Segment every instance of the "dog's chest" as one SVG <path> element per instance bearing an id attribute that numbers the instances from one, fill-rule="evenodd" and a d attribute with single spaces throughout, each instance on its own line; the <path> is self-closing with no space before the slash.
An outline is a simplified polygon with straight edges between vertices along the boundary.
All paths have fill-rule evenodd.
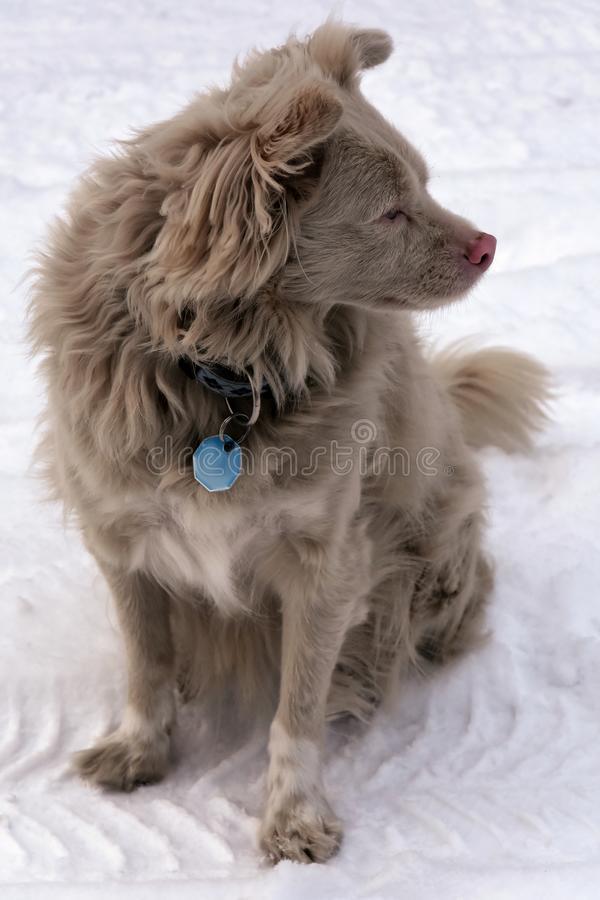
<path id="1" fill-rule="evenodd" d="M 178 504 L 177 508 L 163 509 L 160 523 L 148 529 L 136 540 L 133 565 L 149 571 L 156 579 L 176 592 L 201 595 L 213 601 L 223 613 L 233 613 L 247 602 L 241 592 L 242 560 L 253 535 L 245 516 L 237 509 L 213 507 L 205 509 L 192 501 Z"/>
<path id="2" fill-rule="evenodd" d="M 277 558 L 283 541 L 287 545 L 299 536 L 322 531 L 331 514 L 331 503 L 328 493 L 317 484 L 300 491 L 280 491 L 258 495 L 238 503 L 203 502 L 205 496 L 197 493 L 189 497 L 163 495 L 159 505 L 155 494 L 152 514 L 146 506 L 147 526 L 138 533 L 131 546 L 130 568 L 146 571 L 175 595 L 205 598 L 212 601 L 222 613 L 229 614 L 245 609 L 261 596 L 263 590 L 272 590 L 273 560 Z M 350 498 L 357 492 L 348 490 L 344 493 Z"/>

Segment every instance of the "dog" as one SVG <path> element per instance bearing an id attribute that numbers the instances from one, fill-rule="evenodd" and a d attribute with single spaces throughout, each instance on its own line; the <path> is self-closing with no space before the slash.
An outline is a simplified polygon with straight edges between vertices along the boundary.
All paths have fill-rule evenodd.
<path id="1" fill-rule="evenodd" d="M 266 806 L 260 833 L 261 849 L 270 860 L 325 861 L 340 847 L 342 828 L 324 793 L 320 744 L 327 719 L 348 714 L 367 721 L 403 673 L 449 660 L 479 639 L 493 572 L 481 549 L 485 489 L 474 451 L 490 443 L 509 450 L 525 448 L 544 422 L 550 382 L 542 365 L 508 349 L 455 346 L 433 356 L 421 346 L 413 315 L 463 298 L 493 262 L 496 240 L 431 199 L 425 160 L 360 94 L 360 73 L 387 60 L 393 44 L 384 31 L 356 29 L 330 19 L 303 42 L 295 38 L 268 52 L 255 52 L 234 69 L 230 86 L 200 94 L 174 118 L 140 131 L 90 167 L 71 196 L 66 215 L 55 223 L 37 265 L 30 307 L 33 349 L 41 354 L 48 399 L 41 453 L 48 482 L 73 516 L 114 597 L 127 654 L 129 698 L 118 730 L 76 755 L 77 770 L 92 783 L 125 790 L 163 778 L 167 769 L 178 687 L 182 698 L 210 697 L 237 684 L 245 700 L 260 708 L 274 679 L 277 686 L 276 710 L 270 727 Z"/>

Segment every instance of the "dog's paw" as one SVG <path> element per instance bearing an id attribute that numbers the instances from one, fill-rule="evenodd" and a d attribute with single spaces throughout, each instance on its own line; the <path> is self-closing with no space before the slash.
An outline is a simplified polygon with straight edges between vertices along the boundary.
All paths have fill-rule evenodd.
<path id="1" fill-rule="evenodd" d="M 342 827 L 324 799 L 319 803 L 306 799 L 296 801 L 288 807 L 283 808 L 274 813 L 268 811 L 261 829 L 260 845 L 269 860 L 273 864 L 285 859 L 303 863 L 325 862 L 335 854 L 340 846 L 342 838 Z"/>
<path id="2" fill-rule="evenodd" d="M 84 780 L 112 789 L 130 791 L 139 785 L 157 782 L 163 778 L 168 768 L 169 748 L 169 739 L 167 735 L 160 735 L 150 742 L 116 732 L 90 748 L 76 753 L 73 758 L 74 768 Z"/>

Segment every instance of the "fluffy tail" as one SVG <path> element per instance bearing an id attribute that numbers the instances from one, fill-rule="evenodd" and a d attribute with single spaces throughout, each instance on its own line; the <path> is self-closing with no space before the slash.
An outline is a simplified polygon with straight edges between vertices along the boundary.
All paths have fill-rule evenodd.
<path id="1" fill-rule="evenodd" d="M 552 395 L 550 373 L 541 364 L 527 355 L 499 347 L 471 350 L 461 343 L 451 346 L 436 355 L 432 361 L 437 379 L 450 394 L 459 409 L 467 443 L 475 448 L 493 445 L 510 452 L 530 448 L 534 434 L 542 428 L 548 419 L 546 410 Z"/>

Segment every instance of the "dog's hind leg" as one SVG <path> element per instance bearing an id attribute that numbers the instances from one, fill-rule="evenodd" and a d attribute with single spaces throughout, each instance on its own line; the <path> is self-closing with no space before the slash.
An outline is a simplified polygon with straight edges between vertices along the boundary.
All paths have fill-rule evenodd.
<path id="1" fill-rule="evenodd" d="M 367 722 L 376 709 L 395 688 L 401 676 L 413 669 L 422 673 L 466 651 L 481 639 L 483 614 L 492 583 L 491 569 L 480 549 L 481 513 L 467 508 L 460 519 L 442 509 L 432 518 L 428 530 L 408 543 L 399 541 L 394 548 L 397 572 L 376 584 L 368 600 L 369 613 L 365 621 L 349 630 L 333 674 L 326 715 L 332 719 L 349 715 Z M 392 550 L 382 538 L 374 543 L 384 550 L 379 561 L 383 569 L 388 568 Z M 394 537 L 394 530 L 388 521 L 387 537 Z"/>
<path id="2" fill-rule="evenodd" d="M 365 621 L 350 629 L 346 637 L 334 671 L 327 706 L 327 718 L 331 720 L 349 717 L 368 723 L 376 711 L 394 690 L 397 683 L 416 661 L 411 618 L 411 602 L 420 566 L 408 559 L 403 551 L 397 551 L 398 565 L 396 574 L 375 585 L 368 599 L 368 614 Z"/>
<path id="3" fill-rule="evenodd" d="M 170 732 L 174 719 L 174 656 L 169 617 L 169 598 L 163 589 L 151 578 L 141 573 L 123 574 L 104 567 L 104 573 L 112 589 L 126 646 L 128 670 L 128 699 L 122 722 L 118 729 L 91 748 L 77 753 L 74 758 L 75 767 L 83 778 L 107 787 L 129 791 L 139 784 L 160 780 L 166 772 L 169 754 Z"/>
<path id="4" fill-rule="evenodd" d="M 419 668 L 424 669 L 429 665 L 441 665 L 469 650 L 480 642 L 484 636 L 483 619 L 486 603 L 493 585 L 493 574 L 490 564 L 477 546 L 470 546 L 466 552 L 458 539 L 456 556 L 441 568 L 426 567 L 422 578 L 416 586 L 411 605 L 411 629 L 415 643 L 416 659 Z"/>

